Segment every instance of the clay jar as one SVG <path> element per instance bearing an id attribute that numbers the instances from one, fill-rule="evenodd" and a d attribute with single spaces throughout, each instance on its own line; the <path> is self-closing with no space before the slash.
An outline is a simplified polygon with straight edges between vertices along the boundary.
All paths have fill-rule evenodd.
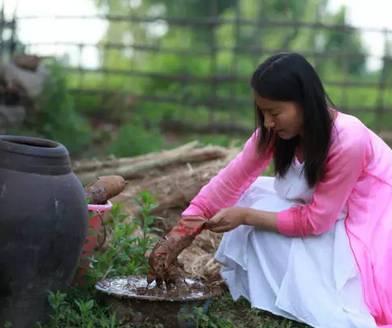
<path id="1" fill-rule="evenodd" d="M 69 154 L 64 146 L 56 142 L 38 138 L 0 135 L 0 328 L 7 322 L 17 328 L 32 327 L 36 321 L 44 322 L 49 315 L 48 292 L 63 289 L 70 284 L 76 269 L 87 230 L 87 206 L 82 185 L 71 169 Z"/>

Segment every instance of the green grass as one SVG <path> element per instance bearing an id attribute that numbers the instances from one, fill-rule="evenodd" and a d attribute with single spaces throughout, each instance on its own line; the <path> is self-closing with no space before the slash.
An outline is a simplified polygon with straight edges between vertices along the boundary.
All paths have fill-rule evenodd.
<path id="1" fill-rule="evenodd" d="M 208 315 L 201 316 L 199 320 L 205 326 L 201 325 L 199 327 L 213 328 L 211 327 L 227 328 L 231 327 L 236 328 L 302 328 L 309 327 L 307 325 L 286 319 L 281 317 L 275 316 L 267 312 L 251 308 L 249 302 L 244 299 L 241 299 L 237 301 L 233 301 L 229 293 L 226 293 L 218 299 L 214 300 L 209 310 Z"/>
<path id="2" fill-rule="evenodd" d="M 227 292 L 221 296 L 213 300 L 208 309 L 208 313 L 204 313 L 202 308 L 196 308 L 194 311 L 193 323 L 195 324 L 195 328 L 306 328 L 311 326 L 301 323 L 276 316 L 268 312 L 256 309 L 252 309 L 249 304 L 244 298 L 237 301 L 233 301 L 229 293 Z M 160 325 L 151 321 L 151 323 L 147 323 L 137 327 L 150 328 L 165 328 Z M 132 325 L 128 327 L 133 327 Z"/>

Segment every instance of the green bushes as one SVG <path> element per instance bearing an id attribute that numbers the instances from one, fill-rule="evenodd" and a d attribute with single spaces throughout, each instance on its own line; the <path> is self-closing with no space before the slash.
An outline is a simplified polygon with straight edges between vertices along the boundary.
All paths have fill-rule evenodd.
<path id="1" fill-rule="evenodd" d="M 91 142 L 91 129 L 86 119 L 79 114 L 74 107 L 73 98 L 67 89 L 66 72 L 60 63 L 54 61 L 48 64 L 49 76 L 42 93 L 37 102 L 37 112 L 32 114 L 31 118 L 28 122 L 27 127 L 33 134 L 58 141 L 66 146 L 71 153 L 79 153 Z"/>
<path id="2" fill-rule="evenodd" d="M 146 274 L 148 270 L 148 264 L 145 254 L 151 247 L 157 241 L 150 236 L 150 232 L 154 230 L 153 225 L 155 218 L 148 213 L 155 207 L 154 201 L 149 193 L 144 192 L 139 194 L 136 200 L 141 205 L 141 212 L 139 216 L 135 218 L 130 222 L 127 222 L 128 215 L 124 213 L 120 205 L 115 204 L 111 211 L 110 233 L 111 237 L 111 241 L 104 250 L 96 253 L 91 259 L 90 269 L 87 275 L 88 280 L 92 284 L 101 279 L 116 276 L 123 276 L 135 274 Z"/>
<path id="3" fill-rule="evenodd" d="M 99 304 L 86 293 L 84 293 L 75 289 L 67 294 L 59 292 L 49 294 L 49 303 L 52 309 L 52 313 L 50 322 L 46 326 L 38 325 L 38 327 L 53 328 L 65 328 L 74 327 L 93 328 L 97 327 L 104 328 L 113 328 L 118 327 L 119 323 L 114 314 L 110 314 L 109 308 Z"/>
<path id="4" fill-rule="evenodd" d="M 133 156 L 149 152 L 156 151 L 160 150 L 163 145 L 163 140 L 161 135 L 158 130 L 144 128 L 141 124 L 135 123 L 128 123 L 120 128 L 116 138 L 109 147 L 109 152 L 114 155 L 119 157 L 122 156 Z"/>

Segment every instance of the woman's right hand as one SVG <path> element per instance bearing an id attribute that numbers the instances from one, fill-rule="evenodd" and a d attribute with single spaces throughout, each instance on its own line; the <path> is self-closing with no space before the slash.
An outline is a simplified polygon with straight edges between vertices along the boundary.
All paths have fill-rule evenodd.
<path id="1" fill-rule="evenodd" d="M 162 237 L 154 247 L 149 257 L 150 270 L 147 276 L 147 281 L 150 285 L 155 279 L 157 286 L 161 286 L 163 281 L 168 285 L 174 284 L 178 278 L 179 274 L 177 261 L 177 257 L 181 252 L 184 249 L 190 245 L 195 237 L 203 230 L 206 220 L 205 218 L 191 216 L 193 217 L 187 217 L 181 218 L 177 225 L 173 227 L 171 231 L 166 236 Z"/>

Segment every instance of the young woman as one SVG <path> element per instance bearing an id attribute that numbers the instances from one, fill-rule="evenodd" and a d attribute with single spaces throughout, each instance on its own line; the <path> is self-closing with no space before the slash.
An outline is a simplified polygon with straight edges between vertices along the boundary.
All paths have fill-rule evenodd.
<path id="1" fill-rule="evenodd" d="M 282 53 L 269 58 L 257 68 L 251 79 L 258 126 L 237 157 L 203 188 L 183 213 L 183 218 L 155 247 L 150 257 L 151 272 L 148 279 L 171 282 L 175 277 L 175 259 L 179 252 L 190 244 L 193 238 L 204 228 L 225 233 L 215 258 L 224 265 L 221 274 L 235 300 L 242 296 L 249 300 L 252 306 L 317 327 L 392 327 L 392 221 L 392 151 L 380 138 L 354 117 L 337 111 L 329 102 L 319 77 L 311 65 L 300 54 Z M 274 162 L 276 177 L 259 177 L 270 161 Z"/>

